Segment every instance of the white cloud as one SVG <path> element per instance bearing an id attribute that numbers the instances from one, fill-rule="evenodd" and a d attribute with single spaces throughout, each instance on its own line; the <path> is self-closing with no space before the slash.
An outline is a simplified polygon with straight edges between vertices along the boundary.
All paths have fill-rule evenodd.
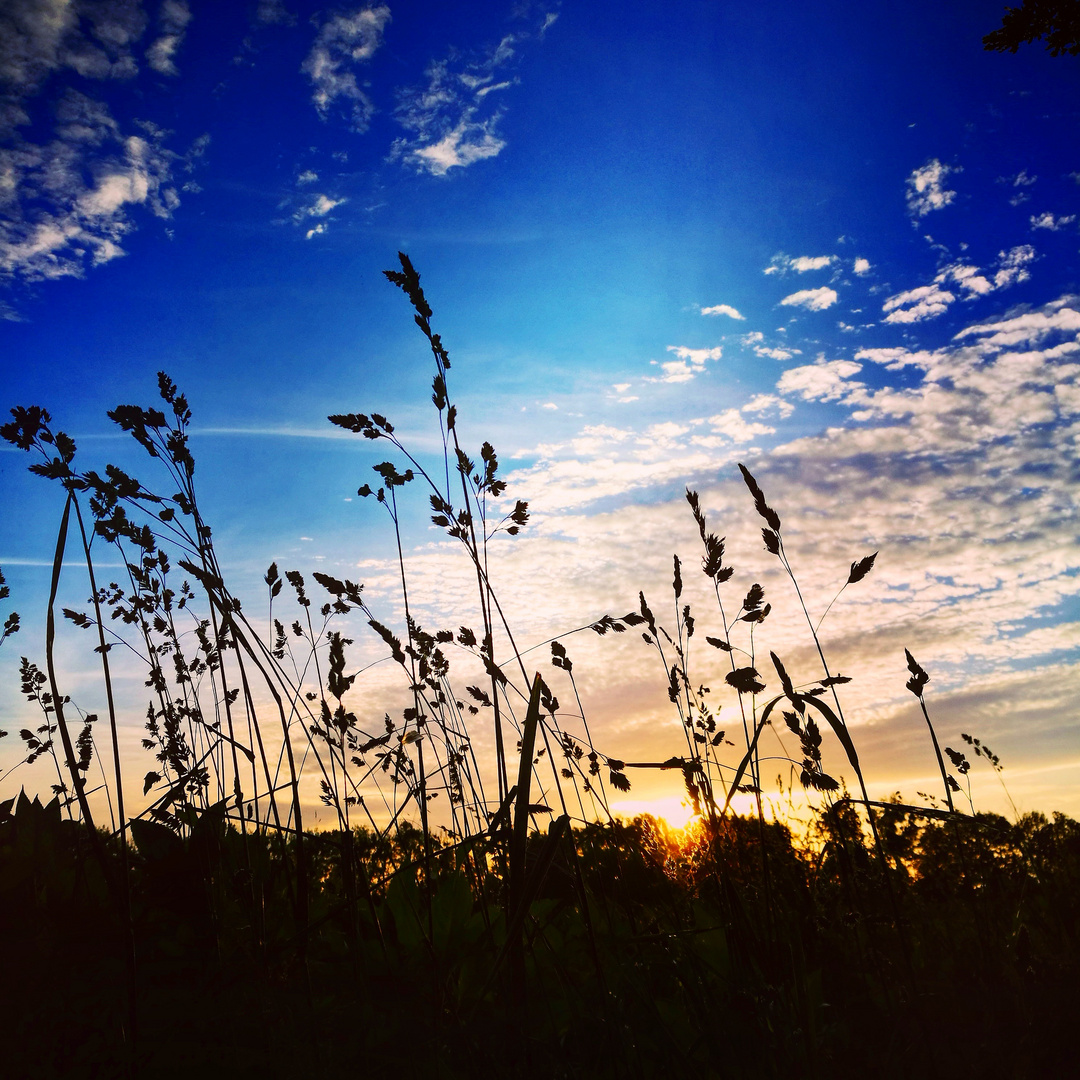
<path id="1" fill-rule="evenodd" d="M 683 346 L 668 346 L 666 351 L 675 353 L 680 358 L 688 361 L 695 366 L 703 368 L 707 361 L 720 359 L 722 355 L 722 346 L 704 349 L 695 349 Z"/>
<path id="2" fill-rule="evenodd" d="M 319 178 L 317 173 L 312 170 L 306 170 L 298 175 L 296 182 L 299 185 L 304 185 L 316 182 Z"/>
<path id="3" fill-rule="evenodd" d="M 437 142 L 411 150 L 407 156 L 421 171 L 425 170 L 436 176 L 444 176 L 451 168 L 467 166 L 476 162 L 497 156 L 506 145 L 505 141 L 493 133 L 495 118 L 476 124 L 464 118 L 453 129 L 449 131 Z"/>
<path id="4" fill-rule="evenodd" d="M 780 301 L 781 305 L 803 307 L 812 311 L 824 310 L 835 304 L 839 298 L 835 290 L 827 287 L 821 287 L 816 289 L 801 290 L 787 296 Z"/>
<path id="5" fill-rule="evenodd" d="M 959 263 L 955 263 L 944 268 L 935 278 L 935 283 L 942 284 L 951 281 L 965 292 L 967 300 L 993 291 L 995 287 L 986 277 L 979 273 L 979 267 Z"/>
<path id="6" fill-rule="evenodd" d="M 797 367 L 784 372 L 777 384 L 777 390 L 782 394 L 797 394 L 805 400 L 834 401 L 844 397 L 861 384 L 848 382 L 849 378 L 862 370 L 862 365 L 854 361 L 845 360 L 821 361 L 814 364 Z"/>
<path id="7" fill-rule="evenodd" d="M 747 413 L 762 413 L 775 410 L 781 419 L 785 419 L 793 413 L 794 407 L 791 403 L 773 394 L 758 394 L 743 406 L 741 411 Z"/>
<path id="8" fill-rule="evenodd" d="M 721 304 L 712 306 L 700 308 L 700 313 L 705 316 L 716 316 L 725 315 L 736 320 L 744 320 L 746 317 L 739 313 L 734 307 L 724 304 Z"/>
<path id="9" fill-rule="evenodd" d="M 1019 245 L 1007 251 L 999 252 L 999 258 L 998 268 L 994 276 L 994 284 L 996 288 L 1003 288 L 1026 281 L 1030 278 L 1030 273 L 1025 267 L 1036 258 L 1035 249 L 1030 245 Z"/>
<path id="10" fill-rule="evenodd" d="M 1031 200 L 1031 195 L 1026 189 L 1034 185 L 1038 178 L 1027 174 L 1025 169 L 1014 176 L 1008 177 L 999 177 L 997 182 L 1010 185 L 1014 190 L 1008 201 L 1011 206 L 1018 206 Z"/>
<path id="11" fill-rule="evenodd" d="M 517 38 L 507 34 L 489 54 L 478 61 L 454 66 L 450 60 L 433 61 L 426 70 L 427 85 L 401 91 L 394 117 L 409 134 L 394 141 L 390 156 L 434 176 L 445 176 L 452 168 L 462 168 L 498 155 L 507 143 L 496 131 L 501 118 L 497 92 L 511 86 L 511 79 L 496 80 L 496 73 L 515 59 Z"/>
<path id="12" fill-rule="evenodd" d="M 391 19 L 389 6 L 359 8 L 351 13 L 330 15 L 320 26 L 312 47 L 301 68 L 314 85 L 313 100 L 320 115 L 325 119 L 332 105 L 337 101 L 347 109 L 352 128 L 358 132 L 366 132 L 375 110 L 373 102 L 357 81 L 355 66 L 370 60 L 382 42 L 383 29 Z"/>
<path id="13" fill-rule="evenodd" d="M 95 3 L 83 0 L 19 0 L 0 5 L 0 83 L 5 84 L 5 94 L 0 100 L 0 137 L 10 136 L 18 127 L 29 124 L 30 118 L 23 106 L 23 100 L 39 91 L 53 72 L 64 69 L 75 71 L 83 78 L 94 80 L 125 80 L 136 76 L 139 67 L 131 49 L 145 31 L 147 19 L 139 3 Z"/>
<path id="14" fill-rule="evenodd" d="M 753 349 L 756 355 L 765 357 L 782 362 L 792 358 L 796 354 L 801 350 L 768 347 L 762 346 L 757 346 Z"/>
<path id="15" fill-rule="evenodd" d="M 691 440 L 692 444 L 710 448 L 722 445 L 724 441 L 737 444 L 746 444 L 761 436 L 774 434 L 776 429 L 768 425 L 754 421 L 747 421 L 741 414 L 741 409 L 731 408 L 721 413 L 709 417 L 708 422 L 714 436 L 694 436 Z"/>
<path id="16" fill-rule="evenodd" d="M 1076 219 L 1076 215 L 1066 215 L 1056 216 L 1050 212 L 1045 212 L 1039 216 L 1032 215 L 1030 219 L 1032 229 L 1044 229 L 1052 231 L 1058 231 L 1065 226 L 1073 223 Z"/>
<path id="17" fill-rule="evenodd" d="M 324 219 L 337 207 L 347 202 L 346 198 L 335 199 L 325 194 L 317 194 L 312 197 L 309 202 L 299 207 L 292 215 L 294 222 L 300 223 L 309 218 L 319 218 Z M 323 220 L 307 231 L 305 235 L 307 239 L 326 233 L 329 227 L 329 221 Z"/>
<path id="18" fill-rule="evenodd" d="M 870 348 L 859 350 L 855 355 L 856 360 L 867 359 L 890 370 L 900 370 L 906 366 L 917 363 L 920 354 L 912 354 L 908 349 L 901 347 L 887 347 L 883 348 Z"/>
<path id="19" fill-rule="evenodd" d="M 130 211 L 142 206 L 159 218 L 169 218 L 180 202 L 171 174 L 178 157 L 162 145 L 166 133 L 146 123 L 139 134 L 124 134 L 104 105 L 69 89 L 58 104 L 54 138 L 42 147 L 19 141 L 0 152 L 0 277 L 19 277 L 30 281 L 82 275 L 87 265 L 100 265 L 124 254 L 120 241 L 135 227 Z"/>
<path id="20" fill-rule="evenodd" d="M 907 203 L 910 212 L 917 217 L 922 217 L 933 211 L 942 209 L 955 200 L 956 192 L 945 188 L 943 183 L 951 173 L 962 171 L 960 167 L 944 165 L 937 158 L 929 160 L 923 167 L 914 170 L 907 180 Z"/>
<path id="21" fill-rule="evenodd" d="M 1080 334 L 1080 311 L 1076 310 L 1080 302 L 1080 298 L 1067 296 L 1038 310 L 993 322 L 976 324 L 959 331 L 955 336 L 957 340 L 968 337 L 989 335 L 982 344 L 997 349 L 1022 345 L 1040 345 L 1049 334 L 1058 333 Z"/>
<path id="22" fill-rule="evenodd" d="M 152 69 L 163 75 L 176 76 L 178 71 L 173 58 L 183 42 L 187 26 L 192 16 L 186 0 L 163 0 L 159 10 L 158 21 L 159 36 L 151 43 L 146 52 L 147 62 Z"/>
<path id="23" fill-rule="evenodd" d="M 865 258 L 859 257 L 854 260 L 853 269 L 855 274 L 862 276 L 870 272 L 871 268 L 871 263 Z"/>
<path id="24" fill-rule="evenodd" d="M 672 446 L 677 438 L 687 433 L 689 429 L 686 425 L 671 421 L 651 424 L 643 437 L 637 440 L 639 445 L 651 447 L 661 447 L 666 448 Z M 620 442 L 623 433 L 619 432 Z"/>
<path id="25" fill-rule="evenodd" d="M 910 323 L 919 322 L 943 314 L 956 298 L 954 294 L 934 284 L 905 291 L 890 298 L 883 305 L 882 310 L 887 313 L 885 323 Z"/>
<path id="26" fill-rule="evenodd" d="M 826 268 L 836 261 L 836 256 L 821 256 L 815 257 L 801 256 L 792 259 L 789 264 L 790 268 L 799 273 Z"/>
<path id="27" fill-rule="evenodd" d="M 705 370 L 706 362 L 720 359 L 722 355 L 722 347 L 718 346 L 708 349 L 695 349 L 683 346 L 668 346 L 667 351 L 676 355 L 677 360 L 664 362 L 659 365 L 664 374 L 659 380 L 650 380 L 672 383 L 688 382 Z"/>
<path id="28" fill-rule="evenodd" d="M 300 218 L 309 216 L 324 217 L 337 206 L 347 201 L 346 199 L 333 199 L 324 194 L 319 194 L 306 206 L 297 211 L 296 217 Z"/>
<path id="29" fill-rule="evenodd" d="M 18 130 L 30 124 L 29 100 L 42 91 L 52 76 L 75 72 L 82 80 L 129 81 L 140 73 L 136 51 L 149 23 L 140 0 L 15 0 L 0 6 L 0 140 L 0 278 L 36 280 L 82 275 L 88 266 L 100 265 L 124 254 L 123 238 L 134 229 L 141 209 L 167 220 L 179 205 L 178 189 L 194 193 L 201 189 L 193 177 L 176 184 L 172 175 L 178 168 L 190 173 L 205 150 L 209 137 L 198 138 L 183 156 L 165 146 L 170 133 L 144 120 L 121 126 L 104 103 L 70 87 L 50 95 L 53 108 L 26 137 Z M 174 58 L 191 17 L 185 0 L 165 0 L 158 9 L 156 35 L 145 51 L 149 69 L 160 74 L 176 74 Z"/>
<path id="30" fill-rule="evenodd" d="M 901 292 L 887 299 L 882 307 L 887 323 L 914 323 L 937 317 L 945 312 L 956 299 L 955 294 L 942 286 L 951 282 L 964 291 L 966 299 L 974 299 L 1027 280 L 1031 276 L 1026 267 L 1037 257 L 1032 245 L 1021 245 L 1000 253 L 991 279 L 980 273 L 978 267 L 959 263 L 948 265 L 937 274 L 932 284 Z"/>
<path id="31" fill-rule="evenodd" d="M 764 273 L 768 275 L 785 273 L 791 271 L 802 273 L 826 268 L 838 261 L 836 256 L 808 256 L 790 257 L 781 253 L 773 257 L 769 266 L 765 268 Z"/>

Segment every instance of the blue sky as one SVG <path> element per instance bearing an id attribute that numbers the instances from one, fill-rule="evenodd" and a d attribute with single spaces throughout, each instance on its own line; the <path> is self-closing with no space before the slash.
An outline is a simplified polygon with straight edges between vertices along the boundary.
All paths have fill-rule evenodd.
<path id="1" fill-rule="evenodd" d="M 388 551 L 385 521 L 352 494 L 380 455 L 325 423 L 329 412 L 382 411 L 425 453 L 435 446 L 427 359 L 403 298 L 380 275 L 404 249 L 418 266 L 448 349 L 465 431 L 477 443 L 489 437 L 535 516 L 530 532 L 500 550 L 500 569 L 525 639 L 537 641 L 669 587 L 671 551 L 696 557 L 683 485 L 697 487 L 744 583 L 761 579 L 777 607 L 770 644 L 813 678 L 810 651 L 761 542 L 734 463 L 748 461 L 781 514 L 812 607 L 822 612 L 855 557 L 880 549 L 876 572 L 828 616 L 826 642 L 844 672 L 873 790 L 932 790 L 934 768 L 905 684 L 904 646 L 930 670 L 943 740 L 979 733 L 1003 758 L 1012 796 L 1024 807 L 1080 812 L 1077 496 L 1080 326 L 1080 69 L 1074 57 L 1051 58 L 1037 43 L 1013 55 L 984 53 L 980 39 L 1000 22 L 1001 4 L 697 3 L 344 4 L 19 0 L 0 13 L 0 406 L 41 403 L 76 440 L 86 467 L 137 460 L 104 416 L 118 402 L 152 403 L 156 371 L 166 369 L 190 397 L 204 504 L 238 591 L 255 601 L 268 562 L 364 578 L 378 596 Z M 19 654 L 38 647 L 57 503 L 8 448 L 0 450 L 0 561 L 26 629 L 0 652 L 2 727 L 22 725 L 14 668 Z M 625 757 L 676 751 L 663 676 L 633 642 L 581 642 L 586 703 L 604 742 Z M 415 572 L 434 621 L 452 623 L 466 589 L 418 499 L 411 517 Z M 996 780 L 981 776 L 983 805 L 1003 808 Z M 641 780 L 642 799 L 667 796 L 660 776 Z"/>

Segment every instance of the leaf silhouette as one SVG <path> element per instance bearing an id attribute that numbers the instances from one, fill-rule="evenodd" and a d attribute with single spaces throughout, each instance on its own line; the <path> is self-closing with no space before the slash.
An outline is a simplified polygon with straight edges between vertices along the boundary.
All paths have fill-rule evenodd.
<path id="1" fill-rule="evenodd" d="M 909 671 L 912 673 L 906 684 L 906 688 L 917 697 L 922 697 L 924 688 L 931 679 L 924 669 L 919 665 L 910 652 L 905 647 L 905 654 Z"/>
<path id="2" fill-rule="evenodd" d="M 758 693 L 765 689 L 765 684 L 761 682 L 759 674 L 753 666 L 732 670 L 725 677 L 725 681 L 740 693 Z"/>
<path id="3" fill-rule="evenodd" d="M 777 533 L 780 531 L 781 525 L 779 515 L 767 504 L 763 493 L 755 478 L 743 464 L 739 463 L 738 467 L 755 501 L 755 507 L 760 516 L 766 521 L 770 529 Z"/>
<path id="4" fill-rule="evenodd" d="M 874 553 L 856 562 L 852 562 L 847 584 L 853 584 L 865 578 L 874 565 L 878 552 Z"/>

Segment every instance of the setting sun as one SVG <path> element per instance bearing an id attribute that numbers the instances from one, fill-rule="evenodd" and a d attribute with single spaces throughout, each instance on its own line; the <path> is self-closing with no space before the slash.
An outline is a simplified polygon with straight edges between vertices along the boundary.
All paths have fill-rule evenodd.
<path id="1" fill-rule="evenodd" d="M 647 814 L 661 820 L 673 829 L 679 830 L 684 829 L 687 825 L 700 819 L 684 796 L 674 795 L 652 799 L 626 800 L 610 803 L 613 814 L 629 819 L 642 814 Z"/>

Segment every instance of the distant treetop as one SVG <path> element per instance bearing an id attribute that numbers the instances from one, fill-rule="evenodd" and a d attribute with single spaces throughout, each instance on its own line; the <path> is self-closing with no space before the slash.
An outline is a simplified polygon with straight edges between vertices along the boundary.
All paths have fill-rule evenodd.
<path id="1" fill-rule="evenodd" d="M 1045 39 L 1047 48 L 1054 57 L 1066 53 L 1074 56 L 1080 54 L 1080 0 L 1023 0 L 1019 8 L 1007 7 L 1000 28 L 983 37 L 984 49 L 990 51 L 1009 51 L 1015 54 L 1020 44 Z"/>

